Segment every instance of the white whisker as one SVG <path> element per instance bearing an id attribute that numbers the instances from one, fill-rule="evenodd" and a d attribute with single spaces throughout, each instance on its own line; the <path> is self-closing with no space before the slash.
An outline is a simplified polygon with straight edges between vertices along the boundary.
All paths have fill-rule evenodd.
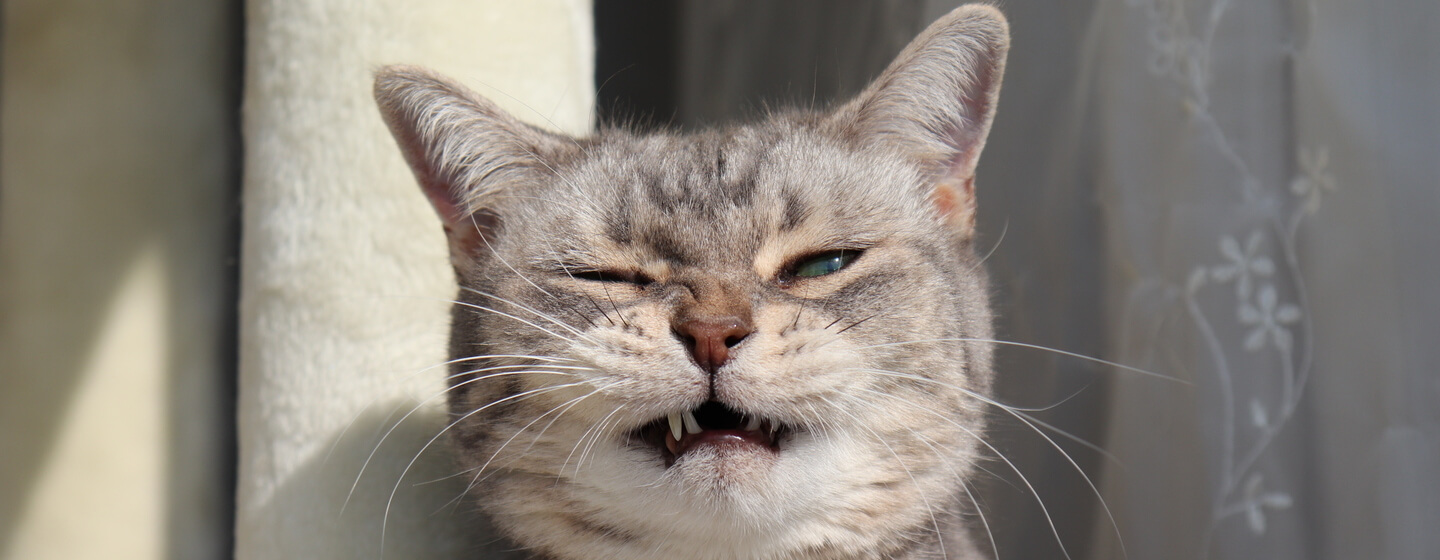
<path id="1" fill-rule="evenodd" d="M 552 386 L 548 386 L 517 393 L 494 401 L 470 411 L 451 422 L 426 442 L 407 464 L 399 476 L 387 499 L 382 518 L 382 523 L 380 537 L 380 548 L 383 557 L 385 534 L 388 523 L 388 515 L 401 483 L 410 470 L 422 454 L 436 441 L 455 426 L 476 414 L 489 408 L 505 402 L 523 399 L 528 397 L 564 389 L 589 384 L 583 381 L 574 383 Z"/>
<path id="2" fill-rule="evenodd" d="M 942 342 L 966 342 L 989 343 L 1026 348 L 1045 351 L 1083 360 L 1178 383 L 1189 386 L 1194 385 L 1185 380 L 1123 364 L 1068 351 L 1033 344 L 995 339 L 958 337 L 903 341 L 877 344 L 858 347 L 857 350 Z"/>
<path id="3" fill-rule="evenodd" d="M 897 463 L 906 473 L 915 487 L 917 494 L 925 505 L 927 514 L 931 520 L 940 554 L 942 559 L 948 558 L 944 545 L 944 535 L 934 513 L 934 509 L 926 495 L 925 489 L 921 486 L 910 469 L 884 438 L 869 427 L 867 423 L 860 420 L 842 407 L 838 407 L 827 399 L 821 397 L 822 401 L 829 405 L 832 410 L 839 412 L 851 418 L 857 426 L 869 433 L 895 458 Z"/>
<path id="4" fill-rule="evenodd" d="M 943 414 L 918 406 L 906 399 L 880 392 L 874 393 L 888 397 L 899 403 L 909 405 L 917 410 L 930 414 L 947 422 L 974 438 L 993 453 L 1017 474 L 1035 498 L 1044 515 L 1053 535 L 1063 554 L 1067 560 L 1072 559 L 1065 547 L 1052 516 L 1040 495 L 1033 485 L 1024 474 L 1013 462 L 990 443 L 978 434 Z"/>
<path id="5" fill-rule="evenodd" d="M 573 375 L 568 373 L 539 370 L 524 370 L 497 373 L 476 377 L 446 388 L 429 396 L 415 405 L 388 429 L 372 449 L 363 463 L 354 481 L 340 510 L 343 513 L 354 493 L 368 466 L 388 438 L 403 422 L 430 402 L 449 393 L 456 388 L 471 383 L 502 376 L 537 374 Z M 483 368 L 467 372 L 463 372 L 459 375 L 478 373 L 492 368 Z"/>

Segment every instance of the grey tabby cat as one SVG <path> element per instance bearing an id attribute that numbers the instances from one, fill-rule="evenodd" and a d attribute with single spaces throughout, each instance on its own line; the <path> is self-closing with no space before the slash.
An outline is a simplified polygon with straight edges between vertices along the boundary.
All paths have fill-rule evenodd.
<path id="1" fill-rule="evenodd" d="M 967 485 L 980 454 L 992 354 L 986 279 L 974 250 L 974 172 L 996 105 L 1008 42 L 1007 22 L 994 7 L 965 5 L 930 26 L 857 98 L 827 113 L 778 113 L 760 123 L 693 134 L 601 132 L 590 138 L 569 138 L 523 124 L 472 92 L 420 68 L 390 66 L 379 73 L 374 91 L 384 117 L 444 225 L 461 289 L 453 316 L 450 404 L 453 444 L 473 480 L 469 492 L 507 535 L 538 559 L 724 559 L 979 558 L 971 533 L 979 525 Z"/>

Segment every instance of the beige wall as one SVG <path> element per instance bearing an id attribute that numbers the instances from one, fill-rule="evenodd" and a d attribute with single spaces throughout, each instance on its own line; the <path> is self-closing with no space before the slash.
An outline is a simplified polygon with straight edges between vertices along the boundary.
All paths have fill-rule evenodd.
<path id="1" fill-rule="evenodd" d="M 229 542 L 228 419 L 221 352 L 228 314 L 226 252 L 235 179 L 234 143 L 235 23 L 226 2 L 213 0 L 13 0 L 4 2 L 0 129 L 0 559 L 222 557 Z"/>

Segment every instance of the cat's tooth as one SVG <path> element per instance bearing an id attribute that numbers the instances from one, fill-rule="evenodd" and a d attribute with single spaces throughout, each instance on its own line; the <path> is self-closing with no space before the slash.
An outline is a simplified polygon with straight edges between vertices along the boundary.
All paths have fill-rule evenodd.
<path id="1" fill-rule="evenodd" d="M 697 434 L 703 432 L 697 420 L 691 411 L 686 411 L 683 415 L 684 424 L 687 431 L 692 434 Z"/>
<path id="2" fill-rule="evenodd" d="M 668 417 L 671 434 L 677 442 L 683 437 L 682 419 L 680 413 L 671 413 Z"/>
<path id="3" fill-rule="evenodd" d="M 747 425 L 744 430 L 753 432 L 759 430 L 761 422 L 758 417 L 752 416 L 749 420 Z"/>

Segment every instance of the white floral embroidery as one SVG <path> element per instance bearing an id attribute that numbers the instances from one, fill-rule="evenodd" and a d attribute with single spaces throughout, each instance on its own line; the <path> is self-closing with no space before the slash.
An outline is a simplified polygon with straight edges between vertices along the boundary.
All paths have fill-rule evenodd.
<path id="1" fill-rule="evenodd" d="M 1264 348 L 1266 339 L 1270 339 L 1278 350 L 1287 351 L 1291 349 L 1291 336 L 1288 326 L 1296 323 L 1303 315 L 1297 306 L 1289 304 L 1279 304 L 1275 286 L 1267 284 L 1260 289 L 1256 302 L 1258 306 L 1247 301 L 1241 303 L 1238 312 L 1240 323 L 1254 327 L 1247 336 L 1243 344 L 1247 350 L 1256 351 Z"/>
<path id="2" fill-rule="evenodd" d="M 1263 492 L 1264 481 L 1262 474 L 1256 473 L 1247 478 L 1244 490 L 1244 499 L 1241 505 L 1245 513 L 1248 526 L 1257 535 L 1265 533 L 1266 526 L 1265 509 L 1277 510 L 1289 508 L 1293 502 L 1292 498 L 1286 493 L 1278 492 Z"/>
<path id="3" fill-rule="evenodd" d="M 1331 170 L 1327 146 L 1303 146 L 1296 151 L 1294 178 L 1271 180 L 1246 158 L 1250 156 L 1213 111 L 1211 93 L 1220 22 L 1227 20 L 1230 0 L 1126 0 L 1147 19 L 1148 71 L 1176 88 L 1176 101 L 1183 107 L 1197 134 L 1234 173 L 1226 182 L 1235 188 L 1237 208 L 1246 209 L 1238 216 L 1255 216 L 1246 235 L 1223 233 L 1218 240 L 1221 262 L 1196 263 L 1177 290 L 1210 357 L 1215 381 L 1222 389 L 1219 399 L 1221 437 L 1216 442 L 1219 482 L 1212 497 L 1212 517 L 1199 558 L 1208 558 L 1225 520 L 1242 517 L 1252 534 L 1265 534 L 1268 517 L 1293 504 L 1290 494 L 1266 490 L 1260 471 L 1272 444 L 1299 407 L 1311 368 L 1312 330 L 1305 313 L 1306 295 L 1295 238 L 1304 218 L 1315 215 L 1324 195 L 1337 191 L 1338 180 Z M 1215 307 L 1226 305 L 1205 293 L 1209 287 L 1233 283 L 1235 316 L 1229 327 L 1240 327 L 1241 335 L 1232 343 L 1221 335 L 1229 330 L 1217 328 Z M 1259 356 L 1244 357 L 1244 371 L 1231 366 L 1243 359 L 1235 355 L 1241 348 L 1253 353 L 1269 348 L 1276 352 L 1274 361 L 1262 361 Z M 1261 398 L 1255 384 L 1279 381 L 1279 398 Z M 1242 437 L 1240 427 L 1246 416 L 1246 403 L 1253 437 Z M 1274 209 L 1257 215 L 1252 210 L 1258 208 Z"/>
<path id="4" fill-rule="evenodd" d="M 1266 429 L 1269 425 L 1269 415 L 1267 410 L 1263 404 L 1257 399 L 1250 400 L 1250 408 L 1252 424 L 1255 428 Z"/>
<path id="5" fill-rule="evenodd" d="M 1304 213 L 1313 214 L 1319 209 L 1322 195 L 1325 191 L 1333 192 L 1337 190 L 1337 181 L 1328 168 L 1328 148 L 1324 146 L 1308 149 L 1304 147 L 1299 148 L 1297 156 L 1298 173 L 1289 186 L 1291 191 L 1295 196 L 1305 199 L 1302 206 Z"/>
<path id="6" fill-rule="evenodd" d="M 1243 250 L 1235 238 L 1227 235 L 1222 237 L 1219 245 L 1221 254 L 1230 262 L 1210 269 L 1214 280 L 1225 282 L 1232 280 L 1236 282 L 1237 295 L 1241 300 L 1248 299 L 1251 293 L 1253 276 L 1269 277 L 1275 272 L 1274 262 L 1267 256 L 1259 254 L 1263 236 L 1260 230 L 1251 232 Z"/>

